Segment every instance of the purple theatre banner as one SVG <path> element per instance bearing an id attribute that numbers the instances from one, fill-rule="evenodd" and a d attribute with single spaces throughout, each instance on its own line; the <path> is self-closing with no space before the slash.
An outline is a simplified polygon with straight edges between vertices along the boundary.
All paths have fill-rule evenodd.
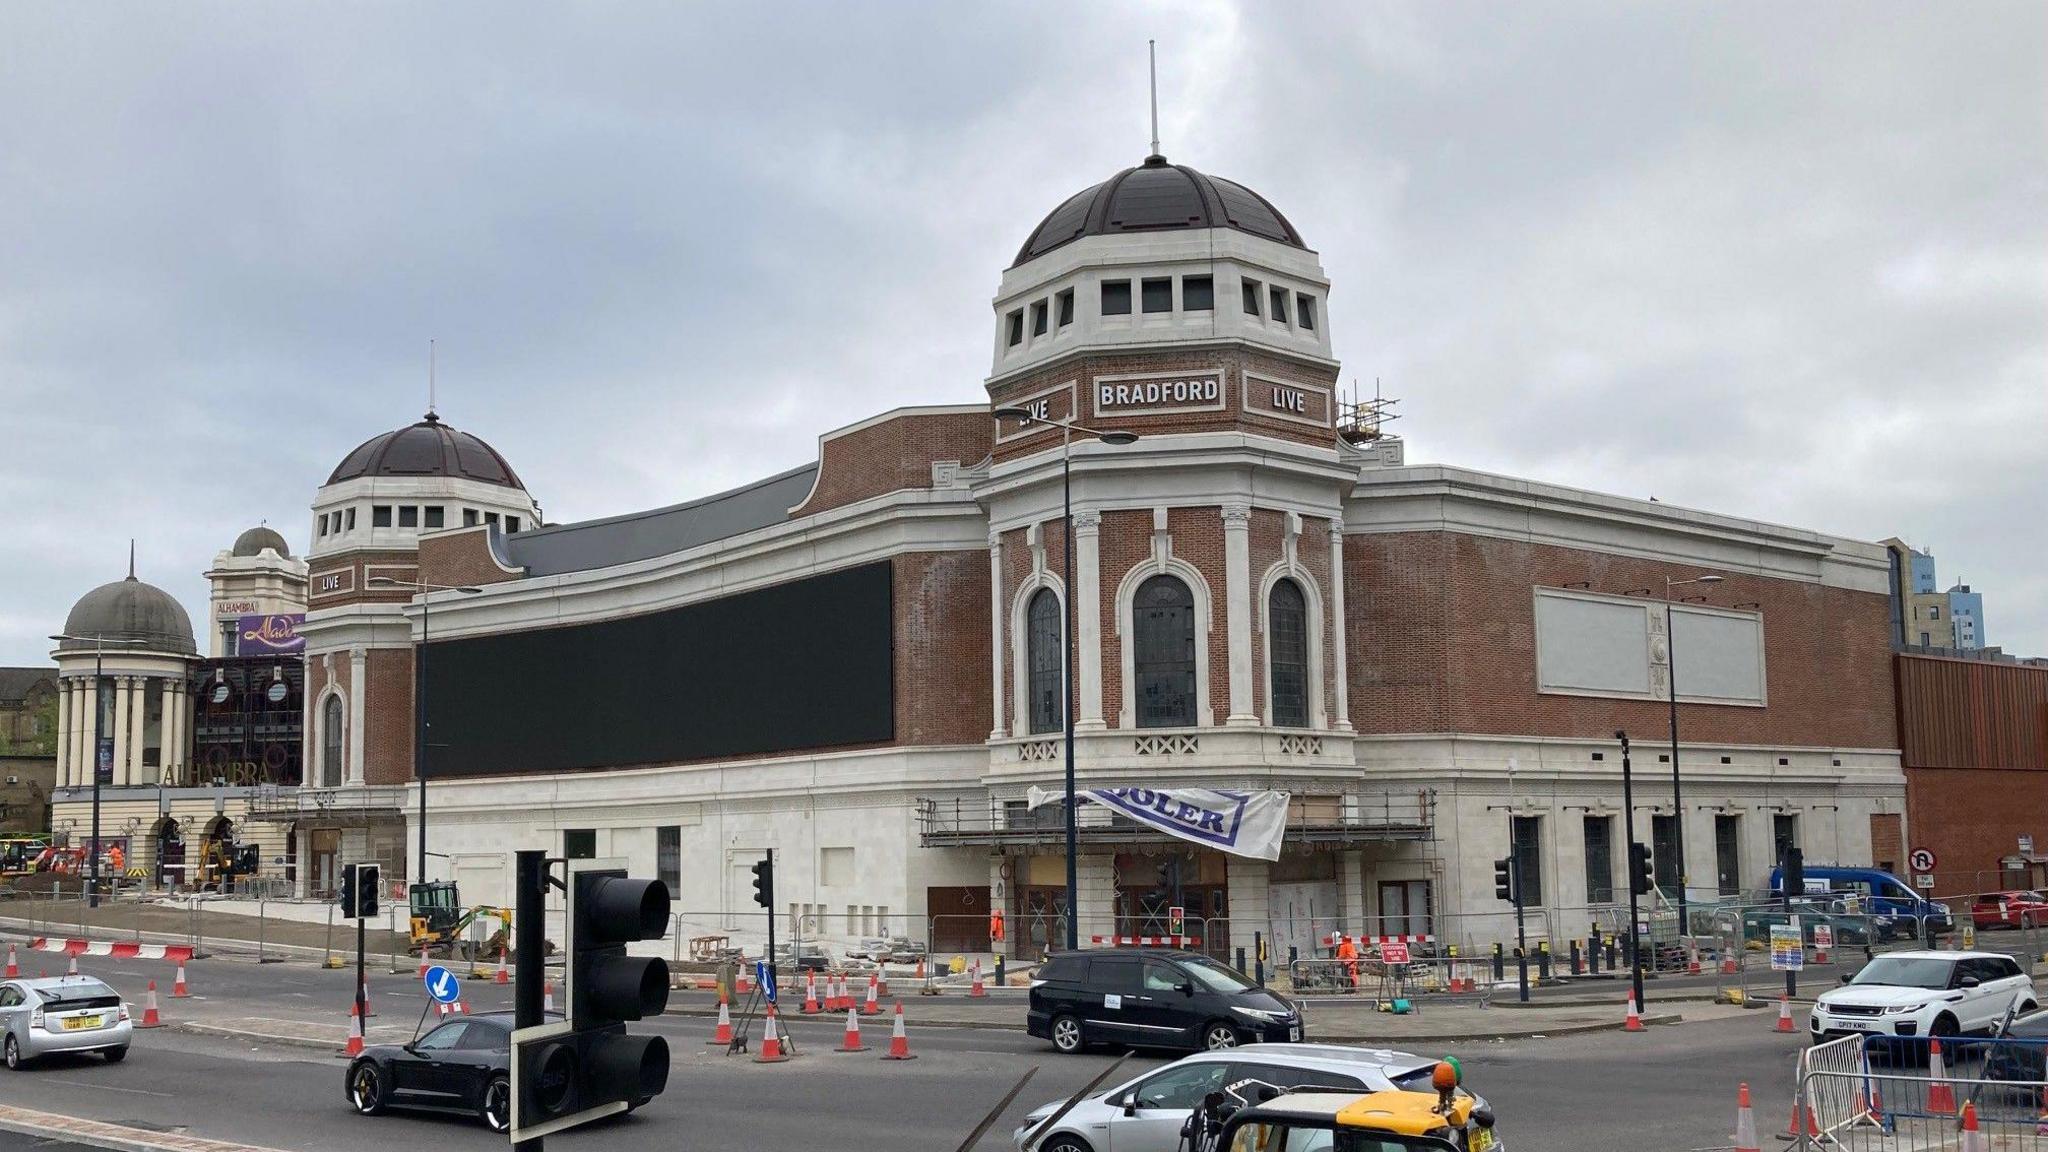
<path id="1" fill-rule="evenodd" d="M 304 618 L 304 614 L 281 615 L 246 615 L 238 618 L 239 654 L 244 656 L 280 653 L 298 654 L 304 652 L 305 640 L 297 631 Z"/>

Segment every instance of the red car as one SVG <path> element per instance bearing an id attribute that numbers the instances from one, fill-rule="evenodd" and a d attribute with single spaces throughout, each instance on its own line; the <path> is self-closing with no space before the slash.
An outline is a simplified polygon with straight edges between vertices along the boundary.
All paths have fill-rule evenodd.
<path id="1" fill-rule="evenodd" d="M 1972 906 L 1972 920 L 1979 930 L 1994 928 L 2019 928 L 2023 926 L 2048 926 L 2048 897 L 2039 892 L 2023 890 L 2015 890 L 1978 896 Z"/>

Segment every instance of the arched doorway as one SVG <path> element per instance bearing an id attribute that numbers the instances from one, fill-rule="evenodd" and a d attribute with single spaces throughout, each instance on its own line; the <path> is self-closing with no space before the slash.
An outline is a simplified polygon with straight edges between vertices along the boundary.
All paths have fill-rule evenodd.
<path id="1" fill-rule="evenodd" d="M 185 844 L 181 828 L 176 820 L 164 816 L 157 823 L 152 834 L 155 850 L 154 885 L 161 888 L 178 886 L 186 881 L 186 867 Z"/>
<path id="2" fill-rule="evenodd" d="M 220 890 L 228 879 L 235 842 L 235 830 L 233 822 L 223 815 L 216 817 L 207 824 L 201 840 L 199 865 L 195 879 L 201 890 Z"/>

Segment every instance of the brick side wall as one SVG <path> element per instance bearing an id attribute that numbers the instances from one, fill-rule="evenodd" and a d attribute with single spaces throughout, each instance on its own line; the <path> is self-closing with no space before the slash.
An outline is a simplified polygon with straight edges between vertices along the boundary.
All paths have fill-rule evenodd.
<path id="1" fill-rule="evenodd" d="M 806 502 L 796 510 L 796 515 L 810 515 L 897 490 L 931 487 L 931 465 L 938 460 L 954 460 L 971 467 L 988 457 L 995 423 L 984 411 L 964 413 L 908 413 L 824 441 L 817 487 Z"/>
<path id="2" fill-rule="evenodd" d="M 488 526 L 479 525 L 451 535 L 423 538 L 420 542 L 418 560 L 421 582 L 454 586 L 476 586 L 520 579 L 519 574 L 505 571 L 490 551 Z"/>
<path id="3" fill-rule="evenodd" d="M 1350 535 L 1346 545 L 1351 712 L 1361 732 L 1467 732 L 1604 739 L 1619 727 L 1640 734 L 1665 730 L 1666 704 L 1654 702 L 1537 693 L 1532 587 L 1584 583 L 1595 591 L 1621 592 L 1699 574 L 1702 569 L 1559 547 L 1446 532 Z M 1683 704 L 1680 725 L 1687 740 L 1768 745 L 1892 748 L 1896 743 L 1885 596 L 1726 571 L 1712 603 L 1758 602 L 1764 619 L 1768 708 Z"/>
<path id="4" fill-rule="evenodd" d="M 352 551 L 321 557 L 310 562 L 307 589 L 309 612 L 358 603 L 402 603 L 411 599 L 414 593 L 405 589 L 372 588 L 368 586 L 366 573 L 404 580 L 418 580 L 418 554 L 414 551 L 387 550 L 383 551 Z M 325 576 L 340 575 L 344 591 L 337 593 L 324 592 Z"/>
<path id="5" fill-rule="evenodd" d="M 409 649 L 372 649 L 367 652 L 364 716 L 364 776 L 367 784 L 403 784 L 413 779 L 413 652 Z M 337 670 L 346 675 L 345 666 L 338 657 Z"/>
<path id="6" fill-rule="evenodd" d="M 985 741 L 992 708 L 990 674 L 990 559 L 985 551 L 903 554 L 894 558 L 896 654 L 895 658 L 897 743 L 913 745 L 964 744 Z"/>

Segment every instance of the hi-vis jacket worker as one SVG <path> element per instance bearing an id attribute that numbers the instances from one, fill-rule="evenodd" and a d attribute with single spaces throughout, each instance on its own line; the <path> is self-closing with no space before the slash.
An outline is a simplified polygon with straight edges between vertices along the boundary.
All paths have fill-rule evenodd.
<path id="1" fill-rule="evenodd" d="M 1341 936 L 1336 951 L 1336 956 L 1345 970 L 1348 985 L 1356 987 L 1359 977 L 1359 952 L 1353 940 L 1347 936 Z"/>

